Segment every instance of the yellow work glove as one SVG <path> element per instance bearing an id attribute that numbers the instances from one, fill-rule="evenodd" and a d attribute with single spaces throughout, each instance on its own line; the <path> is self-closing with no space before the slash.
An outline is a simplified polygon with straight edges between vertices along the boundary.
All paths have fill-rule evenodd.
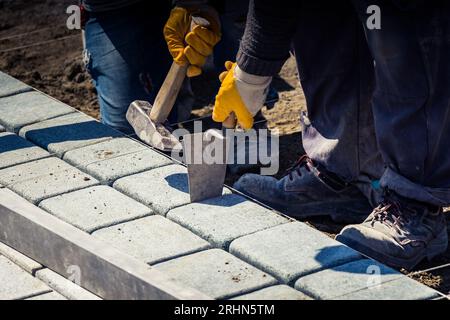
<path id="1" fill-rule="evenodd" d="M 219 42 L 221 37 L 220 30 L 220 24 L 217 13 L 212 7 L 206 6 L 192 8 L 176 7 L 172 10 L 163 30 L 164 36 L 168 46 L 169 51 L 176 63 L 182 65 L 189 64 L 187 73 L 188 77 L 193 77 L 201 74 L 201 68 L 205 63 L 207 58 L 213 51 L 214 46 Z M 205 18 L 210 24 L 209 28 L 197 25 L 190 32 L 191 22 L 191 15 L 199 16 Z"/>
<path id="2" fill-rule="evenodd" d="M 227 71 L 221 73 L 219 79 L 222 83 L 216 98 L 212 117 L 215 122 L 224 122 L 229 115 L 234 112 L 240 126 L 244 129 L 250 129 L 253 125 L 253 116 L 263 107 L 272 77 L 252 75 L 240 69 L 238 65 L 228 60 L 225 65 Z"/>

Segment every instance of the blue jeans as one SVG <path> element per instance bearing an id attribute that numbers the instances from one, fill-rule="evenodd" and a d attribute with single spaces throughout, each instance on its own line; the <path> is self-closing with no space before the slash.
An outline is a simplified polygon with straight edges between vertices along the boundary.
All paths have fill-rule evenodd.
<path id="1" fill-rule="evenodd" d="M 126 112 L 130 103 L 135 100 L 145 100 L 153 103 L 157 93 L 165 78 L 172 62 L 162 31 L 170 12 L 170 1 L 144 1 L 118 10 L 99 13 L 90 13 L 85 29 L 87 68 L 91 75 L 97 90 L 102 122 L 125 133 L 134 132 L 125 117 Z M 225 0 L 220 17 L 223 26 L 222 39 L 214 50 L 214 63 L 219 72 L 224 70 L 224 61 L 229 60 L 234 60 L 238 49 L 244 26 L 241 20 L 245 19 L 248 8 L 248 0 Z M 194 103 L 194 98 L 189 79 L 186 79 L 173 109 L 169 117 L 169 122 L 174 123 L 188 119 Z"/>
<path id="2" fill-rule="evenodd" d="M 99 13 L 90 13 L 85 29 L 87 68 L 96 86 L 100 107 L 101 119 L 103 123 L 126 133 L 133 133 L 132 129 L 125 117 L 129 104 L 135 100 L 145 100 L 153 103 L 157 93 L 165 78 L 172 62 L 166 43 L 163 37 L 162 30 L 170 11 L 170 1 L 159 1 L 155 3 L 143 2 L 117 10 Z M 185 80 L 169 120 L 176 122 L 180 113 L 184 111 L 189 115 L 194 100 L 189 81 Z"/>
<path id="3" fill-rule="evenodd" d="M 405 197 L 440 206 L 450 206 L 450 4 L 445 1 L 431 3 L 428 7 L 400 6 L 402 1 L 354 0 L 332 4 L 326 0 L 322 6 L 306 8 L 301 14 L 294 42 L 300 77 L 308 105 L 308 114 L 303 116 L 303 145 L 309 156 L 346 180 L 359 186 L 375 205 L 380 199 L 380 187 L 386 187 Z M 381 30 L 368 30 L 366 26 L 366 8 L 374 4 L 381 8 Z"/>

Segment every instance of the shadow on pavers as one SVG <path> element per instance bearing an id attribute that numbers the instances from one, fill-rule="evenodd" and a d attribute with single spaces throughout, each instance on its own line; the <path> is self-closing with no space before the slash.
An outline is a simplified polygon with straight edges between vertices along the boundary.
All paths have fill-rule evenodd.
<path id="1" fill-rule="evenodd" d="M 122 136 L 123 134 L 98 122 L 98 121 L 93 120 L 91 121 L 62 125 L 57 125 L 52 127 L 36 129 L 33 129 L 25 133 L 26 138 L 48 149 L 49 144 L 71 141 L 95 139 Z"/>

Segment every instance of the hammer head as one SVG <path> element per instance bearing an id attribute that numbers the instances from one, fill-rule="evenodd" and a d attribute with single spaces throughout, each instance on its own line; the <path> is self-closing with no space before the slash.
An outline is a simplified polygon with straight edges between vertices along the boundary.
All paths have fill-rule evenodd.
<path id="1" fill-rule="evenodd" d="M 152 105 L 146 101 L 133 101 L 130 105 L 127 111 L 126 117 L 128 121 L 133 128 L 138 137 L 144 142 L 158 149 L 165 151 L 181 150 L 182 146 L 180 142 L 163 124 L 152 121 L 149 116 Z"/>

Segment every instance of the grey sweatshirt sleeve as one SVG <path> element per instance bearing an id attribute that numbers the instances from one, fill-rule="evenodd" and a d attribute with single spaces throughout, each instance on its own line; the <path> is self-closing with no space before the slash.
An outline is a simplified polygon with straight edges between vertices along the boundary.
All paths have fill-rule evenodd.
<path id="1" fill-rule="evenodd" d="M 250 4 L 247 19 L 246 27 L 237 56 L 237 62 L 240 68 L 246 72 L 251 74 L 263 76 L 272 76 L 278 73 L 289 55 L 292 40 L 298 23 L 299 7 L 293 0 L 250 0 Z"/>

